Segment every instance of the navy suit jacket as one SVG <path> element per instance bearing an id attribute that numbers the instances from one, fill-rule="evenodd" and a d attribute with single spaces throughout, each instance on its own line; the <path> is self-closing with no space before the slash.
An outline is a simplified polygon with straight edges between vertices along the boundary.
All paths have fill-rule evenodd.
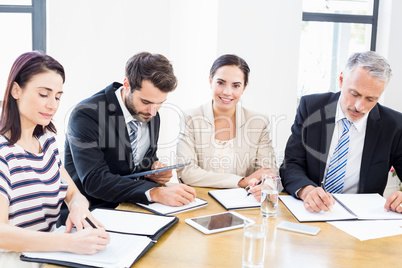
<path id="1" fill-rule="evenodd" d="M 150 132 L 150 145 L 142 161 L 138 166 L 134 167 L 131 145 L 123 114 L 115 94 L 116 90 L 122 86 L 120 83 L 113 83 L 91 97 L 79 103 L 74 109 L 70 117 L 66 136 L 65 151 L 65 167 L 68 172 L 80 190 L 90 200 L 91 208 L 98 207 L 115 207 L 122 202 L 139 202 L 148 204 L 148 200 L 145 195 L 146 191 L 159 185 L 144 178 L 137 180 L 129 179 L 121 176 L 150 169 L 152 165 L 157 159 L 156 154 L 160 123 L 159 113 L 153 117 L 148 124 Z"/>
<path id="2" fill-rule="evenodd" d="M 288 141 L 285 151 L 285 157 L 280 169 L 280 174 L 285 191 L 294 196 L 297 190 L 308 185 L 319 186 L 323 180 L 330 145 L 335 125 L 336 108 L 340 93 L 333 93 L 315 94 L 302 97 L 297 112 L 294 123 L 291 129 L 292 133 Z M 358 191 L 360 193 L 378 193 L 382 195 L 386 186 L 389 171 L 392 165 L 396 170 L 399 178 L 402 178 L 402 114 L 377 103 L 369 113 L 363 150 Z"/>

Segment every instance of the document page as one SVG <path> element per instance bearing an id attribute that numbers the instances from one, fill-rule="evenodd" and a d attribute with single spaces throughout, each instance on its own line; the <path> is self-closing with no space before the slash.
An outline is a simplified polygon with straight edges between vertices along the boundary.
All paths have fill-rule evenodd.
<path id="1" fill-rule="evenodd" d="M 260 207 L 260 203 L 251 195 L 246 195 L 248 194 L 246 190 L 242 188 L 236 188 L 232 189 L 214 190 L 208 192 L 213 197 L 227 209 L 236 209 L 255 208 Z"/>
<path id="2" fill-rule="evenodd" d="M 337 228 L 362 241 L 379 238 L 398 235 L 402 235 L 402 220 L 353 220 L 351 221 L 333 221 L 328 223 Z"/>
<path id="3" fill-rule="evenodd" d="M 23 254 L 25 257 L 50 260 L 55 260 L 63 262 L 69 262 L 98 267 L 130 267 L 133 262 L 150 243 L 151 239 L 145 236 L 129 235 L 114 233 L 109 233 L 110 237 L 110 242 L 105 250 L 92 255 L 82 255 L 65 252 L 24 252 Z M 62 226 L 54 231 L 58 233 L 64 232 L 66 226 Z"/>
<path id="4" fill-rule="evenodd" d="M 279 195 L 280 199 L 295 217 L 301 222 L 327 221 L 338 220 L 352 219 L 356 219 L 356 216 L 347 211 L 343 206 L 337 203 L 331 208 L 331 211 L 325 212 L 324 211 L 317 213 L 312 213 L 306 210 L 302 200 L 294 198 L 293 196 L 287 195 Z"/>
<path id="5" fill-rule="evenodd" d="M 384 206 L 386 202 L 386 199 L 380 195 L 376 193 L 377 194 L 334 194 L 335 197 L 352 211 L 357 215 L 358 219 L 372 220 L 373 219 L 402 219 L 402 214 L 391 211 L 386 212 L 384 209 Z"/>
<path id="6" fill-rule="evenodd" d="M 150 211 L 166 215 L 171 215 L 186 211 L 187 211 L 203 207 L 207 205 L 207 201 L 204 200 L 199 198 L 195 198 L 194 202 L 190 202 L 189 204 L 185 205 L 179 207 L 169 206 L 159 203 L 152 203 L 148 205 L 137 203 L 135 204 Z"/>
<path id="7" fill-rule="evenodd" d="M 153 214 L 139 213 L 127 211 L 106 209 L 96 209 L 91 212 L 93 216 L 105 226 L 106 230 L 111 231 L 130 234 L 134 234 L 147 235 L 151 236 L 153 235 L 166 225 L 175 219 L 175 217 L 161 216 Z"/>

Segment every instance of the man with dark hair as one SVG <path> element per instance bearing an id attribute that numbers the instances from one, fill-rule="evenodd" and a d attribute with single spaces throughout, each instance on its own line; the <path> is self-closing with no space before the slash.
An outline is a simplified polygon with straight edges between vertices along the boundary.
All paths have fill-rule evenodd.
<path id="1" fill-rule="evenodd" d="M 301 99 L 290 137 L 286 147 L 284 161 L 280 169 L 280 173 L 285 190 L 294 196 L 303 200 L 305 208 L 311 212 L 328 211 L 335 201 L 331 193 L 378 193 L 382 195 L 386 186 L 389 171 L 392 165 L 401 179 L 402 177 L 402 114 L 377 103 L 391 76 L 391 69 L 388 63 L 383 57 L 371 51 L 360 53 L 355 53 L 349 59 L 343 72 L 339 78 L 341 91 L 337 93 L 328 93 L 305 96 Z M 396 191 L 386 201 L 383 209 L 402 213 L 402 191 Z"/>
<path id="2" fill-rule="evenodd" d="M 138 202 L 147 204 L 151 201 L 173 206 L 180 206 L 193 201 L 196 195 L 195 190 L 188 186 L 181 184 L 165 187 L 160 187 L 171 179 L 172 171 L 167 171 L 150 175 L 136 179 L 125 178 L 123 176 L 165 166 L 158 159 L 156 155 L 160 124 L 160 119 L 158 111 L 167 98 L 168 93 L 176 89 L 177 83 L 172 66 L 166 57 L 162 55 L 143 52 L 135 55 L 129 59 L 126 65 L 126 76 L 122 84 L 115 82 L 91 97 L 78 104 L 71 114 L 66 135 L 65 152 L 65 167 L 83 194 L 87 197 L 91 204 L 91 208 L 98 207 L 115 207 L 122 202 Z"/>

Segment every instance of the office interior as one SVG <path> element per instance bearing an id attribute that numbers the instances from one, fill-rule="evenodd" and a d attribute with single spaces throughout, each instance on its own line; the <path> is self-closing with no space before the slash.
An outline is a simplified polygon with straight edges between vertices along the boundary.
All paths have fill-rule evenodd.
<path id="1" fill-rule="evenodd" d="M 300 69 L 300 60 L 303 50 L 301 43 L 303 28 L 303 5 L 306 0 L 254 0 L 250 1 L 238 0 L 97 0 L 43 0 L 45 4 L 46 24 L 46 52 L 62 63 L 66 71 L 66 79 L 63 98 L 54 121 L 58 129 L 58 142 L 62 153 L 69 113 L 79 101 L 90 96 L 115 81 L 122 82 L 124 78 L 124 69 L 127 59 L 138 52 L 145 51 L 163 54 L 172 62 L 179 83 L 177 89 L 171 93 L 160 111 L 161 127 L 158 156 L 166 164 L 176 164 L 175 152 L 184 111 L 210 101 L 209 70 L 214 60 L 222 54 L 232 53 L 244 57 L 251 69 L 249 83 L 242 97 L 242 105 L 268 115 L 271 121 L 271 137 L 279 165 L 283 158 L 285 147 L 295 115 L 300 95 L 299 83 Z M 393 76 L 380 101 L 381 104 L 402 112 L 400 101 L 402 97 L 402 37 L 400 33 L 402 0 L 378 0 L 378 19 L 375 50 L 389 60 L 393 71 Z M 3 96 L 8 72 L 12 63 L 19 54 L 32 49 L 31 36 L 29 36 L 30 18 L 0 11 L 0 54 L 1 58 L 0 67 L 0 96 Z M 0 0 L 0 5 L 13 5 L 19 2 L 30 4 L 32 0 Z M 315 0 L 328 5 L 345 2 L 366 2 L 358 1 Z M 324 39 L 318 46 L 332 48 Z M 341 69 L 346 62 L 339 59 L 337 68 Z M 322 92 L 329 91 L 329 86 L 323 85 Z M 342 38 L 347 40 L 350 36 L 345 34 Z"/>

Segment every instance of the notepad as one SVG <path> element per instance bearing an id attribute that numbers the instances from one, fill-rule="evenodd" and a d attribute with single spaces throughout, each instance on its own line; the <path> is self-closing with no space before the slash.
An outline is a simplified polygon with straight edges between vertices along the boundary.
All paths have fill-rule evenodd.
<path id="1" fill-rule="evenodd" d="M 251 195 L 246 195 L 248 194 L 246 190 L 242 188 L 236 188 L 232 189 L 213 190 L 208 192 L 208 194 L 227 210 L 238 209 L 246 209 L 259 208 L 261 204 Z"/>
<path id="2" fill-rule="evenodd" d="M 152 203 L 147 205 L 139 203 L 136 203 L 136 205 L 154 213 L 162 215 L 171 215 L 176 214 L 187 211 L 197 209 L 203 207 L 207 205 L 207 201 L 204 200 L 196 197 L 194 202 L 190 202 L 189 204 L 177 207 L 173 206 L 170 206 L 159 203 Z"/>
<path id="3" fill-rule="evenodd" d="M 179 218 L 172 216 L 163 216 L 159 215 L 108 209 L 95 209 L 92 213 L 106 228 L 110 236 L 110 242 L 105 250 L 92 255 L 82 255 L 66 252 L 23 252 L 20 258 L 24 261 L 39 262 L 54 264 L 72 267 L 129 267 L 134 263 L 153 246 L 156 241 L 163 233 L 177 222 Z M 65 231 L 65 226 L 62 226 L 53 232 L 60 233 Z"/>
<path id="4" fill-rule="evenodd" d="M 402 214 L 390 211 L 386 213 L 384 210 L 385 198 L 378 194 L 333 194 L 336 201 L 335 205 L 332 207 L 330 212 L 326 212 L 312 213 L 306 210 L 302 200 L 286 195 L 280 195 L 279 198 L 296 218 L 301 222 L 327 221 L 355 219 L 364 220 L 381 220 L 402 219 Z"/>

